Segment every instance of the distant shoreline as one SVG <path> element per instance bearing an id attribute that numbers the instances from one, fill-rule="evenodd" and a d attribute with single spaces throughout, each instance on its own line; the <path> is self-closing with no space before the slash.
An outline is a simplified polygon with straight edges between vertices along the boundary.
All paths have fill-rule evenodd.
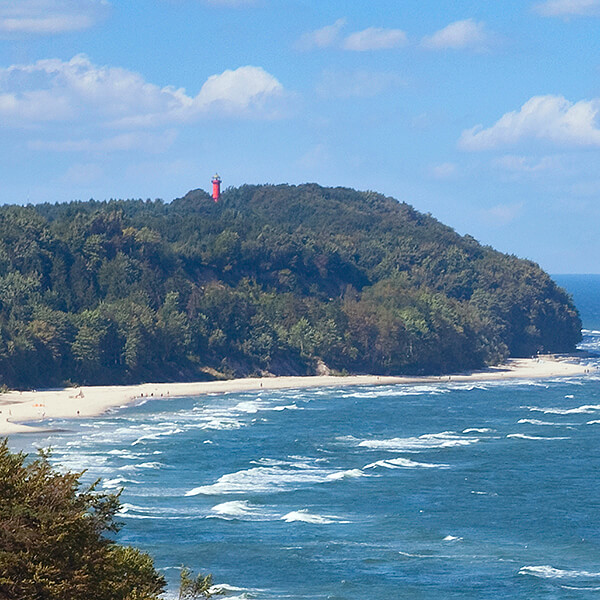
<path id="1" fill-rule="evenodd" d="M 315 387 L 339 387 L 353 385 L 381 385 L 456 382 L 497 381 L 513 379 L 564 377 L 584 375 L 588 369 L 583 365 L 549 355 L 533 359 L 511 359 L 505 364 L 470 373 L 441 376 L 378 376 L 372 375 L 334 376 L 292 376 L 238 379 L 219 381 L 180 383 L 153 383 L 119 386 L 85 386 L 73 388 L 19 392 L 13 391 L 0 395 L 0 435 L 23 433 L 39 434 L 48 431 L 47 427 L 26 424 L 53 418 L 89 418 L 98 416 L 113 408 L 123 407 L 147 398 L 154 399 L 205 395 L 215 393 Z"/>

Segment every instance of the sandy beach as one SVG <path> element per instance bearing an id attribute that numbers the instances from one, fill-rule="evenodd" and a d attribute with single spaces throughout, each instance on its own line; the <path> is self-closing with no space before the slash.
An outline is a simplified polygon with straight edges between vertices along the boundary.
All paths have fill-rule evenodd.
<path id="1" fill-rule="evenodd" d="M 38 433 L 47 429 L 34 423 L 52 418 L 87 418 L 100 415 L 109 409 L 121 407 L 148 398 L 166 398 L 252 390 L 334 386 L 408 384 L 440 382 L 444 381 L 463 382 L 579 376 L 586 373 L 586 366 L 550 356 L 546 356 L 535 359 L 511 359 L 506 364 L 476 372 L 446 376 L 408 377 L 396 377 L 365 375 L 349 376 L 314 376 L 302 377 L 294 376 L 238 379 L 206 382 L 174 383 L 151 383 L 123 386 L 86 386 L 71 388 L 17 392 L 13 391 L 0 395 L 0 435 L 9 435 L 15 433 Z"/>

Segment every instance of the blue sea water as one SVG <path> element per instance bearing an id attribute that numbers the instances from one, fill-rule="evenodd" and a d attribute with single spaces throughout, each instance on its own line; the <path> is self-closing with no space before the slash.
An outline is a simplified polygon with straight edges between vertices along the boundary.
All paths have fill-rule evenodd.
<path id="1" fill-rule="evenodd" d="M 113 491 L 123 487 L 120 541 L 149 551 L 169 581 L 173 596 L 182 563 L 197 571 L 213 573 L 215 582 L 225 584 L 226 598 L 358 600 L 423 599 L 587 599 L 600 597 L 600 376 L 593 374 L 575 378 L 466 384 L 447 382 L 431 385 L 332 388 L 223 394 L 192 398 L 158 400 L 116 411 L 95 420 L 51 422 L 61 430 L 34 441 L 36 445 L 54 447 L 53 461 L 62 468 L 86 470 L 86 482 L 102 476 L 101 488 Z M 574 296 L 588 299 L 583 346 L 595 355 L 583 360 L 592 367 L 600 365 L 600 277 L 592 288 L 561 280 Z M 28 436 L 13 436 L 11 446 L 30 449 L 34 444 Z"/>

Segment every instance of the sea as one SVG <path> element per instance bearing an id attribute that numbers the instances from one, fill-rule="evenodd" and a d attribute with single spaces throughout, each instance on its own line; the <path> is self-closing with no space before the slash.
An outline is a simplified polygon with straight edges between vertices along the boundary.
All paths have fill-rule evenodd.
<path id="1" fill-rule="evenodd" d="M 52 447 L 52 462 L 60 469 L 82 471 L 85 484 L 100 478 L 99 490 L 122 493 L 118 541 L 148 551 L 169 583 L 167 598 L 176 598 L 181 566 L 211 574 L 225 598 L 266 600 L 521 599 L 588 599 L 600 597 L 600 374 L 591 373 L 579 377 L 465 384 L 446 381 L 434 384 L 297 389 L 220 394 L 192 398 L 160 399 L 112 411 L 96 419 L 47 421 L 56 431 L 40 437 L 12 436 L 10 446 L 32 452 L 38 447 Z M 600 366 L 600 276 L 555 276 L 572 295 L 580 309 L 584 324 L 581 361 L 591 369 Z"/>

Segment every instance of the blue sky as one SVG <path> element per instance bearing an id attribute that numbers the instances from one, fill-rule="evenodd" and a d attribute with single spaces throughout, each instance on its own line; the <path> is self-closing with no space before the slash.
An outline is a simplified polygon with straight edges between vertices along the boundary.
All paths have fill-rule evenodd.
<path id="1" fill-rule="evenodd" d="M 371 0 L 365 3 L 325 0 L 0 0 L 0 203 L 21 203 L 96 198 L 162 198 L 168 201 L 198 187 L 209 190 L 212 173 L 219 171 L 225 186 L 247 183 L 316 183 L 375 190 L 407 202 L 481 242 L 534 261 L 552 273 L 600 273 L 600 0 Z"/>

